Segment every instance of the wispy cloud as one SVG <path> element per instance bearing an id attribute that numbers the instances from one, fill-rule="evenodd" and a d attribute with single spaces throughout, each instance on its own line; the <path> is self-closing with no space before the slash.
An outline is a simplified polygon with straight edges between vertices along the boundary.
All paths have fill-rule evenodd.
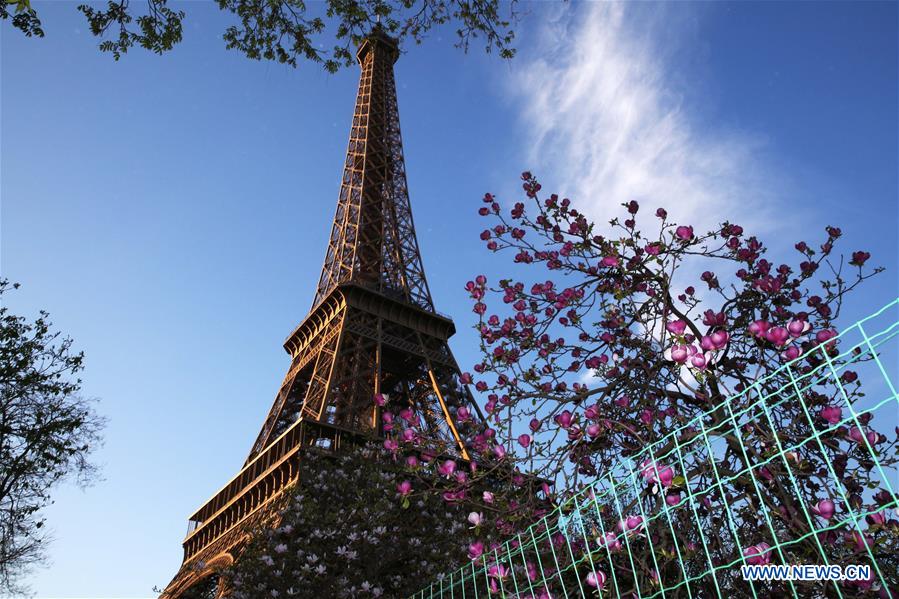
<path id="1" fill-rule="evenodd" d="M 667 6 L 617 3 L 600 2 L 567 6 L 543 21 L 536 50 L 520 64 L 512 78 L 512 90 L 521 104 L 530 164 L 551 187 L 569 196 L 593 218 L 605 220 L 621 213 L 620 203 L 635 199 L 647 208 L 665 206 L 675 219 L 705 227 L 729 218 L 758 229 L 768 229 L 764 215 L 775 200 L 770 183 L 776 175 L 763 167 L 760 152 L 764 146 L 757 136 L 705 122 L 702 114 L 691 114 L 684 101 L 686 80 L 668 75 L 685 71 L 670 63 L 677 58 L 671 48 L 673 15 L 659 16 L 658 10 L 671 11 Z"/>

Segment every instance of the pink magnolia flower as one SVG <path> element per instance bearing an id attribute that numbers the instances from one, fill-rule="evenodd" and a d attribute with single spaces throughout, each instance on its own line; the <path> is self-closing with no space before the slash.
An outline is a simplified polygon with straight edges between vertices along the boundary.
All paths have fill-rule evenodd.
<path id="1" fill-rule="evenodd" d="M 397 490 L 398 494 L 404 497 L 408 496 L 412 491 L 412 485 L 410 481 L 405 480 L 396 485 Z"/>
<path id="2" fill-rule="evenodd" d="M 614 532 L 606 532 L 603 539 L 599 539 L 600 546 L 606 546 L 610 552 L 614 552 L 620 550 L 622 547 L 622 543 Z"/>
<path id="3" fill-rule="evenodd" d="M 530 435 L 524 434 L 523 434 L 518 437 L 518 442 L 524 449 L 528 448 L 531 442 L 531 438 Z"/>
<path id="4" fill-rule="evenodd" d="M 825 343 L 831 339 L 837 336 L 836 331 L 831 329 L 825 329 L 820 331 L 816 335 L 816 340 L 820 343 Z"/>
<path id="5" fill-rule="evenodd" d="M 586 429 L 586 433 L 591 437 L 597 437 L 601 430 L 599 425 L 595 423 L 589 425 Z"/>
<path id="6" fill-rule="evenodd" d="M 445 502 L 449 503 L 453 503 L 461 501 L 465 499 L 466 493 L 464 489 L 457 491 L 445 491 L 442 496 Z"/>
<path id="7" fill-rule="evenodd" d="M 475 541 L 469 545 L 468 550 L 468 555 L 471 560 L 475 560 L 479 558 L 484 552 L 485 548 L 483 542 L 479 541 Z"/>
<path id="8" fill-rule="evenodd" d="M 725 348 L 727 346 L 729 339 L 729 334 L 725 331 L 719 330 L 712 333 L 711 337 L 711 341 L 714 348 L 718 350 Z"/>
<path id="9" fill-rule="evenodd" d="M 787 326 L 788 331 L 792 337 L 797 338 L 809 330 L 811 326 L 808 322 L 800 319 L 794 319 L 789 322 Z"/>
<path id="10" fill-rule="evenodd" d="M 686 328 L 686 322 L 680 319 L 673 321 L 667 323 L 666 328 L 667 331 L 675 335 L 683 335 Z"/>
<path id="11" fill-rule="evenodd" d="M 418 467 L 420 464 L 418 457 L 411 455 L 406 458 L 405 462 L 407 467 L 414 468 Z"/>
<path id="12" fill-rule="evenodd" d="M 670 506 L 674 506 L 678 504 L 681 499 L 679 494 L 675 493 L 676 494 L 668 494 L 665 499 L 667 504 Z"/>
<path id="13" fill-rule="evenodd" d="M 676 345 L 671 348 L 670 352 L 671 360 L 675 362 L 680 364 L 684 364 L 687 360 L 689 355 L 688 351 L 687 346 L 681 345 Z"/>
<path id="14" fill-rule="evenodd" d="M 488 568 L 488 576 L 491 577 L 503 579 L 509 576 L 509 569 L 505 565 L 500 563 L 501 564 L 494 564 Z"/>
<path id="15" fill-rule="evenodd" d="M 623 408 L 627 408 L 630 402 L 630 398 L 627 394 L 613 400 L 613 402 L 616 406 Z"/>
<path id="16" fill-rule="evenodd" d="M 488 491 L 484 491 L 482 497 L 484 502 L 488 504 L 492 504 L 493 503 L 495 498 L 493 493 Z"/>
<path id="17" fill-rule="evenodd" d="M 850 264 L 857 266 L 862 266 L 870 257 L 870 253 L 865 251 L 857 251 L 852 253 Z"/>
<path id="18" fill-rule="evenodd" d="M 860 445 L 864 445 L 866 440 L 869 445 L 874 446 L 878 440 L 878 436 L 876 432 L 872 430 L 866 432 L 860 427 L 851 427 L 849 431 L 849 438 Z"/>
<path id="19" fill-rule="evenodd" d="M 692 226 L 682 226 L 677 226 L 675 233 L 678 238 L 684 241 L 688 241 L 693 238 L 694 234 Z"/>
<path id="20" fill-rule="evenodd" d="M 398 448 L 398 443 L 396 440 L 387 438 L 383 443 L 385 449 L 391 452 L 395 452 Z"/>
<path id="21" fill-rule="evenodd" d="M 826 520 L 830 520 L 833 516 L 835 512 L 835 506 L 834 502 L 828 499 L 821 500 L 811 507 L 812 512 Z"/>
<path id="22" fill-rule="evenodd" d="M 703 323 L 708 326 L 724 326 L 726 322 L 726 315 L 722 312 L 716 313 L 712 310 L 706 310 L 703 315 Z"/>
<path id="23" fill-rule="evenodd" d="M 386 403 L 386 399 L 384 395 L 380 393 L 378 393 L 374 395 L 374 401 L 379 407 L 383 407 Z"/>
<path id="24" fill-rule="evenodd" d="M 564 429 L 566 429 L 570 427 L 572 420 L 572 414 L 569 410 L 565 410 L 559 414 L 555 416 L 555 422 Z"/>
<path id="25" fill-rule="evenodd" d="M 884 511 L 880 511 L 867 515 L 866 518 L 867 522 L 871 525 L 884 525 L 886 522 L 886 516 Z"/>
<path id="26" fill-rule="evenodd" d="M 631 531 L 639 530 L 642 526 L 643 522 L 643 516 L 629 516 L 626 520 L 626 525 L 628 530 Z"/>
<path id="27" fill-rule="evenodd" d="M 467 518 L 468 522 L 474 527 L 480 526 L 484 521 L 484 517 L 482 513 L 475 512 L 471 512 Z"/>
<path id="28" fill-rule="evenodd" d="M 496 457 L 501 460 L 505 457 L 506 453 L 505 447 L 500 444 L 496 444 L 493 448 L 493 452 Z"/>
<path id="29" fill-rule="evenodd" d="M 670 466 L 657 464 L 657 463 L 647 459 L 641 463 L 641 473 L 644 479 L 653 483 L 657 483 L 666 488 L 671 486 L 674 478 L 674 471 Z"/>
<path id="30" fill-rule="evenodd" d="M 771 325 L 767 321 L 763 320 L 757 320 L 750 324 L 748 328 L 749 332 L 754 336 L 759 337 L 764 337 Z"/>
<path id="31" fill-rule="evenodd" d="M 605 267 L 617 267 L 620 262 L 619 258 L 616 256 L 604 256 L 601 261 L 601 265 Z"/>
<path id="32" fill-rule="evenodd" d="M 438 466 L 438 472 L 442 475 L 448 478 L 452 477 L 456 469 L 456 462 L 452 460 L 447 460 Z"/>
<path id="33" fill-rule="evenodd" d="M 820 417 L 831 425 L 836 424 L 842 420 L 842 412 L 841 407 L 830 405 L 823 407 L 819 413 Z"/>
<path id="34" fill-rule="evenodd" d="M 690 358 L 691 365 L 697 369 L 702 370 L 706 367 L 708 363 L 708 359 L 705 354 L 697 353 Z"/>
<path id="35" fill-rule="evenodd" d="M 585 581 L 588 586 L 595 588 L 600 588 L 604 587 L 606 581 L 606 577 L 604 573 L 600 571 L 594 572 L 590 571 L 585 578 Z"/>
<path id="36" fill-rule="evenodd" d="M 576 441 L 581 435 L 581 430 L 579 426 L 575 425 L 567 429 L 568 431 L 567 437 L 571 441 Z"/>
<path id="37" fill-rule="evenodd" d="M 536 432 L 540 429 L 541 425 L 541 421 L 535 418 L 530 421 L 529 426 L 532 432 Z"/>
<path id="38" fill-rule="evenodd" d="M 749 547 L 743 551 L 743 555 L 747 558 L 747 562 L 751 565 L 764 565 L 770 563 L 771 559 L 770 545 L 764 542 Z"/>
<path id="39" fill-rule="evenodd" d="M 789 332 L 783 327 L 778 326 L 770 329 L 766 332 L 765 337 L 768 341 L 779 347 L 785 345 L 788 340 L 789 340 L 790 336 Z"/>
<path id="40" fill-rule="evenodd" d="M 786 361 L 791 361 L 796 359 L 801 355 L 801 351 L 799 347 L 793 345 L 788 347 L 785 351 L 781 353 L 781 357 Z"/>
<path id="41" fill-rule="evenodd" d="M 623 520 L 619 521 L 616 528 L 621 532 L 627 532 L 629 533 L 637 531 L 642 527 L 643 521 L 643 516 L 633 515 Z"/>

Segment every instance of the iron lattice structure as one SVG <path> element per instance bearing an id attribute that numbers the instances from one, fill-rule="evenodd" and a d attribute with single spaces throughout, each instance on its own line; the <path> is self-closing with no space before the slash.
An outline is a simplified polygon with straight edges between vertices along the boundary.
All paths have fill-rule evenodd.
<path id="1" fill-rule="evenodd" d="M 423 436 L 467 459 L 466 436 L 484 420 L 468 389 L 459 381 L 459 370 L 447 342 L 455 330 L 451 320 L 435 311 L 423 268 L 414 227 L 407 188 L 393 66 L 399 55 L 397 42 L 378 29 L 361 44 L 357 53 L 361 74 L 337 207 L 322 271 L 310 313 L 283 344 L 293 359 L 272 407 L 241 471 L 190 518 L 182 565 L 163 595 L 175 599 L 215 574 L 219 568 L 232 562 L 244 541 L 248 525 L 278 516 L 265 508 L 296 479 L 302 448 L 313 445 L 337 450 L 345 443 L 356 444 L 381 435 L 379 408 L 372 398 L 379 393 L 389 397 L 391 404 L 413 409 L 420 419 Z M 475 416 L 462 428 L 454 416 L 463 405 Z"/>

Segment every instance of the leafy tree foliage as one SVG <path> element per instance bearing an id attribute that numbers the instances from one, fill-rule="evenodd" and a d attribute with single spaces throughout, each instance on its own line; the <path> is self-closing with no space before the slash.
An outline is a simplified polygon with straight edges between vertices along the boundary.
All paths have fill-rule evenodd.
<path id="1" fill-rule="evenodd" d="M 306 0 L 216 0 L 220 9 L 236 16 L 237 24 L 229 26 L 223 35 L 227 48 L 237 50 L 254 60 L 272 60 L 293 66 L 304 59 L 320 64 L 331 73 L 352 63 L 355 46 L 377 25 L 400 39 L 410 38 L 419 44 L 432 28 L 448 23 L 455 25 L 458 46 L 466 51 L 474 39 L 483 38 L 487 52 L 495 50 L 505 59 L 514 56 L 512 25 L 517 21 L 516 1 L 484 0 L 329 0 L 307 6 Z M 169 8 L 167 0 L 147 0 L 145 12 L 137 14 L 129 0 L 109 0 L 105 8 L 96 8 L 83 3 L 77 7 L 87 18 L 92 34 L 104 39 L 99 46 L 102 51 L 111 53 L 117 60 L 132 47 L 139 46 L 159 54 L 171 49 L 182 40 L 182 24 L 186 13 Z M 13 26 L 28 35 L 43 36 L 40 20 L 28 0 L 1 0 L 0 19 L 12 18 Z M 10 14 L 6 4 L 17 4 L 14 16 Z"/>
<path id="2" fill-rule="evenodd" d="M 20 30 L 28 37 L 44 37 L 44 32 L 36 12 L 31 6 L 29 0 L 2 0 L 0 3 L 0 19 L 4 20 L 11 19 L 13 27 Z M 10 7 L 15 5 L 12 13 L 10 13 Z"/>
<path id="3" fill-rule="evenodd" d="M 88 483 L 95 474 L 95 469 L 87 457 L 98 444 L 103 420 L 95 414 L 88 402 L 80 396 L 81 382 L 75 375 L 82 369 L 83 354 L 72 352 L 72 340 L 52 331 L 47 312 L 42 312 L 33 323 L 11 313 L 4 305 L 0 310 L 0 591 L 15 592 L 23 574 L 29 567 L 41 559 L 46 538 L 45 521 L 39 511 L 51 501 L 51 489 L 67 476 L 82 484 Z M 19 286 L 1 280 L 0 296 Z"/>

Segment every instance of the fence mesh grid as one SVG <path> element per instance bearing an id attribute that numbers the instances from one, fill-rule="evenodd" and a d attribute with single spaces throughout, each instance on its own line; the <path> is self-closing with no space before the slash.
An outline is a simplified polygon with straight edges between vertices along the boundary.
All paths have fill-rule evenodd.
<path id="1" fill-rule="evenodd" d="M 645 447 L 625 463 L 620 463 L 530 527 L 453 572 L 444 574 L 416 594 L 415 598 L 560 597 L 767 597 L 777 592 L 801 596 L 852 597 L 879 591 L 881 597 L 895 597 L 899 577 L 894 554 L 899 533 L 889 514 L 899 514 L 899 478 L 892 462 L 886 464 L 877 446 L 885 439 L 871 434 L 875 422 L 892 430 L 899 413 L 896 373 L 899 327 L 899 298 L 843 331 L 832 344 L 821 344 Z M 857 563 L 871 567 L 868 581 L 813 582 L 785 581 L 772 588 L 771 582 L 743 581 L 740 565 Z M 820 407 L 809 400 L 822 386 L 830 389 L 841 410 L 839 419 L 821 420 Z M 659 480 L 662 468 L 672 468 L 678 493 L 671 499 L 647 497 L 666 489 L 646 484 L 647 479 Z M 862 491 L 848 488 L 843 453 L 871 475 Z M 828 494 L 839 509 L 839 517 L 822 517 L 814 502 Z M 864 397 L 847 384 L 846 370 L 863 368 Z M 793 498 L 788 511 L 772 502 L 770 487 Z M 727 451 L 739 456 L 741 469 L 722 468 Z M 768 443 L 758 450 L 755 433 L 765 430 Z M 794 419 L 785 421 L 778 411 L 789 404 Z M 747 511 L 761 516 L 752 527 L 745 516 Z M 809 482 L 815 475 L 826 482 L 818 487 Z"/>

